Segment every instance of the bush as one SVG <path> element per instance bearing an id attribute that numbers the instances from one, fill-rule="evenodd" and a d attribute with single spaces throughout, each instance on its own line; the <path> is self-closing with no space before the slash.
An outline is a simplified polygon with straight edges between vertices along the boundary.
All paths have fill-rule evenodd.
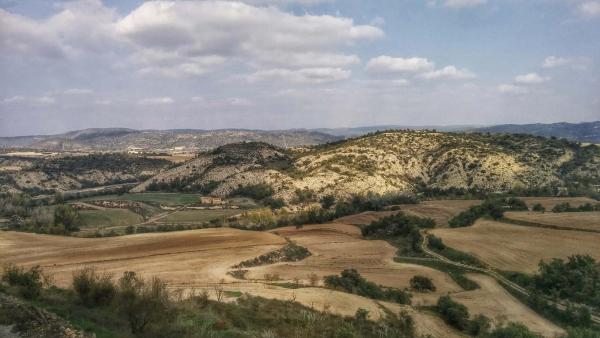
<path id="1" fill-rule="evenodd" d="M 272 209 L 279 209 L 285 206 L 285 203 L 283 199 L 279 198 L 275 199 L 271 197 L 269 197 L 264 200 L 265 205 L 269 206 Z"/>
<path id="2" fill-rule="evenodd" d="M 146 281 L 138 277 L 135 272 L 127 271 L 120 279 L 118 285 L 118 295 L 116 299 L 118 312 L 128 321 L 132 334 L 144 337 L 144 333 L 152 326 L 159 327 L 161 324 L 169 321 L 174 313 L 169 297 L 166 284 L 156 277 Z"/>
<path id="3" fill-rule="evenodd" d="M 73 275 L 73 280 L 72 285 L 82 304 L 88 307 L 105 306 L 111 303 L 116 293 L 116 288 L 111 278 L 113 276 L 106 274 L 100 275 L 93 269 L 88 268 L 75 272 Z"/>
<path id="4" fill-rule="evenodd" d="M 438 299 L 436 308 L 447 324 L 448 324 L 462 331 L 466 329 L 469 323 L 469 314 L 468 310 L 465 306 L 454 301 L 448 296 L 443 296 Z"/>
<path id="5" fill-rule="evenodd" d="M 434 235 L 429 235 L 428 238 L 428 244 L 430 248 L 436 251 L 442 251 L 447 248 L 446 247 L 441 238 L 438 237 Z"/>
<path id="6" fill-rule="evenodd" d="M 34 299 L 38 298 L 43 287 L 43 281 L 44 277 L 41 268 L 38 266 L 34 266 L 27 271 L 23 268 L 13 264 L 5 265 L 2 277 L 2 281 L 6 282 L 9 285 L 17 288 L 18 294 L 27 299 Z"/>
<path id="7" fill-rule="evenodd" d="M 504 326 L 498 327 L 488 335 L 492 338 L 541 338 L 542 336 L 532 332 L 525 326 L 523 324 L 511 322 Z"/>
<path id="8" fill-rule="evenodd" d="M 412 277 L 410 281 L 410 285 L 413 290 L 420 292 L 434 291 L 437 289 L 436 288 L 431 279 L 427 277 L 423 276 L 415 275 L 417 276 Z"/>
<path id="9" fill-rule="evenodd" d="M 545 212 L 545 207 L 541 206 L 543 205 L 539 203 L 537 203 L 533 205 L 532 210 L 538 212 Z"/>

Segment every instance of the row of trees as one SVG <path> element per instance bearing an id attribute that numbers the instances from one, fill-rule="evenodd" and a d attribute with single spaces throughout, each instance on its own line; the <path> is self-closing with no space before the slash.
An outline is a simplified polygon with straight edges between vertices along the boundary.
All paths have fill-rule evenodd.
<path id="1" fill-rule="evenodd" d="M 385 289 L 372 282 L 370 282 L 360 275 L 356 269 L 346 269 L 341 272 L 340 276 L 331 275 L 324 278 L 324 282 L 326 287 L 374 299 L 392 301 L 401 304 L 411 304 L 411 294 L 406 291 L 388 288 Z"/>
<path id="2" fill-rule="evenodd" d="M 492 198 L 485 201 L 480 205 L 473 206 L 457 215 L 448 221 L 449 226 L 454 228 L 459 227 L 464 227 L 472 225 L 478 219 L 482 217 L 488 216 L 494 219 L 498 219 L 502 218 L 505 211 L 521 211 L 528 210 L 527 205 L 520 199 L 513 197 L 506 198 Z"/>

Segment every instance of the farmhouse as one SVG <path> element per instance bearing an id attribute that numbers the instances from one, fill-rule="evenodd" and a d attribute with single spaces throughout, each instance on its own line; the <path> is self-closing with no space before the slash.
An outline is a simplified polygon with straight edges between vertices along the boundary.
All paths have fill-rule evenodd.
<path id="1" fill-rule="evenodd" d="M 209 205 L 219 205 L 223 204 L 223 202 L 221 198 L 217 197 L 202 196 L 201 198 L 200 196 L 200 204 Z"/>

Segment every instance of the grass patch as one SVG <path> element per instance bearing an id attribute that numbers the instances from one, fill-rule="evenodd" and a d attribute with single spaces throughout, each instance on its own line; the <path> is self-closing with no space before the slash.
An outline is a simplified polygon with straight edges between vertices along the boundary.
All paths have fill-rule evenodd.
<path id="1" fill-rule="evenodd" d="M 237 298 L 241 297 L 243 294 L 242 292 L 238 291 L 224 291 L 224 294 L 226 297 Z"/>
<path id="2" fill-rule="evenodd" d="M 200 198 L 203 194 L 185 193 L 139 193 L 137 194 L 109 195 L 92 197 L 82 199 L 79 201 L 108 200 L 113 200 L 136 201 L 156 205 L 178 206 L 190 204 L 198 204 Z"/>
<path id="3" fill-rule="evenodd" d="M 478 289 L 479 285 L 475 282 L 467 278 L 464 274 L 472 271 L 467 269 L 462 268 L 440 261 L 432 259 L 427 259 L 407 257 L 397 257 L 393 260 L 400 263 L 418 264 L 429 267 L 443 272 L 448 274 L 460 287 L 467 291 Z"/>
<path id="4" fill-rule="evenodd" d="M 165 218 L 160 220 L 160 222 L 173 223 L 177 223 L 181 222 L 186 223 L 201 223 L 209 221 L 215 219 L 223 217 L 227 217 L 235 215 L 240 213 L 240 210 L 228 209 L 219 209 L 213 210 L 208 209 L 204 210 L 186 210 L 178 211 L 169 215 Z"/>
<path id="5" fill-rule="evenodd" d="M 106 209 L 104 210 L 83 210 L 79 211 L 81 222 L 81 227 L 84 228 L 88 227 L 91 228 L 101 228 L 117 226 L 126 226 L 143 222 L 143 217 L 127 209 Z"/>

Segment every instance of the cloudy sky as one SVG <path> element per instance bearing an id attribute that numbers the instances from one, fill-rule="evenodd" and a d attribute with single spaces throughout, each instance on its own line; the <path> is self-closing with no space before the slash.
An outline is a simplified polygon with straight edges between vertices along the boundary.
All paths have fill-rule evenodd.
<path id="1" fill-rule="evenodd" d="M 173 128 L 248 128 L 273 129 L 358 126 L 391 124 L 418 125 L 522 123 L 567 121 L 572 122 L 600 120 L 600 0 L 280 0 L 202 1 L 83 0 L 73 1 L 30 0 L 0 0 L 0 136 L 53 133 L 90 127 Z"/>

